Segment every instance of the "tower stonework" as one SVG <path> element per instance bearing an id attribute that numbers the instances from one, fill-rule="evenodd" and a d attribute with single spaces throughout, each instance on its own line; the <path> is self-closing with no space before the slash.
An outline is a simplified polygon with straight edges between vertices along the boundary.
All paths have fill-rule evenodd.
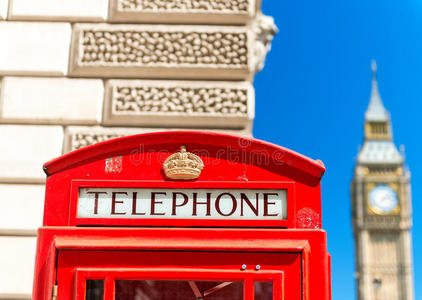
<path id="1" fill-rule="evenodd" d="M 412 215 L 410 183 L 410 174 L 406 167 L 404 155 L 399 152 L 393 141 L 390 114 L 385 108 L 380 97 L 376 75 L 376 65 L 374 61 L 372 67 L 373 73 L 371 99 L 365 115 L 364 134 L 364 142 L 358 156 L 351 188 L 354 236 L 355 244 L 357 300 L 413 300 L 413 272 L 411 238 Z"/>

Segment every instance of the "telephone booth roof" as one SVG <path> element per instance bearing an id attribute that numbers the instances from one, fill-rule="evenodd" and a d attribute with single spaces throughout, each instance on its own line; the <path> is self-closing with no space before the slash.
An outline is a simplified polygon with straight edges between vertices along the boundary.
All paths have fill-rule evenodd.
<path id="1" fill-rule="evenodd" d="M 314 160 L 289 149 L 271 143 L 248 137 L 209 132 L 187 131 L 171 131 L 169 132 L 158 132 L 141 134 L 123 137 L 110 140 L 92 145 L 76 150 L 45 163 L 43 167 L 46 174 L 49 176 L 67 169 L 109 156 L 118 155 L 139 148 L 140 144 L 146 146 L 173 145 L 177 147 L 181 145 L 192 145 L 199 146 L 203 149 L 222 147 L 230 147 L 230 150 L 235 150 L 250 152 L 269 157 L 275 164 L 279 163 L 280 166 L 288 167 L 304 175 L 307 175 L 317 180 L 321 179 L 325 171 L 323 163 L 319 160 Z"/>
<path id="2" fill-rule="evenodd" d="M 158 225 L 171 226 L 221 226 L 226 227 L 239 226 L 254 227 L 321 228 L 321 206 L 320 181 L 325 171 L 324 163 L 306 157 L 286 148 L 252 138 L 216 133 L 188 131 L 170 131 L 135 135 L 109 140 L 68 153 L 45 164 L 44 169 L 47 175 L 44 215 L 44 226 L 106 225 L 133 226 L 143 225 L 152 226 Z M 147 221 L 131 220 L 105 220 L 100 224 L 97 219 L 78 219 L 76 209 L 80 189 L 87 188 L 126 188 L 197 189 L 214 189 L 277 190 L 285 190 L 287 195 L 286 205 L 287 217 L 279 222 L 271 221 L 267 222 L 230 220 L 226 221 L 183 220 L 173 221 L 151 220 Z M 181 180 L 169 179 L 165 174 L 163 164 L 171 155 L 180 151 L 181 147 L 204 163 L 199 177 L 192 180 Z"/>

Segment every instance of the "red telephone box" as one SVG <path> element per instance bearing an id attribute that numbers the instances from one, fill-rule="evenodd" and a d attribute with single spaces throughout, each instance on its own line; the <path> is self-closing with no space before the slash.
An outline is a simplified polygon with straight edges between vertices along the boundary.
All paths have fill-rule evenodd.
<path id="1" fill-rule="evenodd" d="M 326 234 L 321 228 L 321 208 L 320 181 L 325 169 L 322 162 L 312 160 L 285 148 L 257 140 L 213 133 L 195 132 L 161 132 L 114 139 L 72 152 L 43 165 L 47 177 L 43 227 L 39 229 L 32 300 L 49 299 L 53 296 L 60 300 L 72 299 L 79 300 L 123 300 L 188 299 L 209 300 L 330 299 L 330 261 L 326 243 Z"/>

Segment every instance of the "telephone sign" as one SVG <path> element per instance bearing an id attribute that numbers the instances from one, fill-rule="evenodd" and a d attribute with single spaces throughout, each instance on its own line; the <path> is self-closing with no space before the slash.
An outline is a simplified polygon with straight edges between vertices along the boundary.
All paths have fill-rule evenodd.
<path id="1" fill-rule="evenodd" d="M 221 219 L 244 220 L 282 220 L 287 218 L 287 201 L 286 190 L 216 189 L 162 189 L 140 188 L 80 188 L 79 192 L 77 218 L 89 218 L 144 219 L 154 218 L 163 219 Z"/>
<path id="2" fill-rule="evenodd" d="M 201 132 L 160 132 L 120 138 L 104 142 L 72 152 L 43 165 L 47 176 L 43 227 L 39 229 L 33 293 L 33 300 L 50 299 L 52 295 L 61 300 L 69 299 L 84 300 L 172 299 L 233 300 L 330 299 L 330 260 L 326 245 L 326 235 L 321 226 L 321 206 L 320 181 L 325 170 L 322 162 L 310 159 L 285 148 L 261 141 L 222 134 Z"/>

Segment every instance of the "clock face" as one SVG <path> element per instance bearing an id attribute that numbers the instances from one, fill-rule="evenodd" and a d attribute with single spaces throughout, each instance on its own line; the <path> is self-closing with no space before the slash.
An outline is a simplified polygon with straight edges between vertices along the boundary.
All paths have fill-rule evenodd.
<path id="1" fill-rule="evenodd" d="M 381 184 L 376 186 L 370 191 L 369 196 L 369 200 L 370 204 L 375 210 L 377 212 L 385 214 L 391 212 L 397 207 L 398 203 L 398 199 L 397 192 L 389 186 L 385 184 Z"/>

